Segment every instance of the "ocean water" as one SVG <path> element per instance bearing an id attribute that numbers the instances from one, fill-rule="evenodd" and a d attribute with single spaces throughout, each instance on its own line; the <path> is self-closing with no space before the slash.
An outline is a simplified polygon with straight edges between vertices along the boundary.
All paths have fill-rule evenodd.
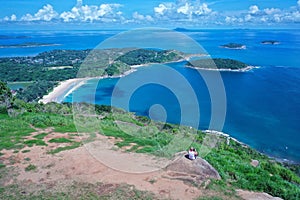
<path id="1" fill-rule="evenodd" d="M 278 158 L 300 162 L 300 58 L 300 30 L 201 30 L 184 33 L 196 41 L 213 57 L 230 58 L 239 60 L 259 68 L 244 73 L 230 72 L 220 72 L 226 94 L 226 114 L 224 118 L 224 126 L 220 130 L 268 155 Z M 72 99 L 72 93 L 63 100 L 67 102 L 78 101 L 91 102 L 90 95 L 94 93 L 95 103 L 111 105 L 115 95 L 120 99 L 128 99 L 128 105 L 119 104 L 128 110 L 141 115 L 149 116 L 154 119 L 175 123 L 181 123 L 187 125 L 194 125 L 196 120 L 199 129 L 213 128 L 219 130 L 220 126 L 211 124 L 212 114 L 211 110 L 212 102 L 208 88 L 203 77 L 211 75 L 212 71 L 203 71 L 201 76 L 196 69 L 185 68 L 185 62 L 167 64 L 167 67 L 182 75 L 185 80 L 190 84 L 195 95 L 201 118 L 195 118 L 193 100 L 187 90 L 178 83 L 169 83 L 179 87 L 175 93 L 167 87 L 155 83 L 141 84 L 140 80 L 148 80 L 150 75 L 154 77 L 164 76 L 161 65 L 153 65 L 139 68 L 136 72 L 122 78 L 113 78 L 98 80 L 92 79 L 73 92 L 77 99 Z M 55 49 L 82 49 L 93 48 L 102 41 L 116 34 L 118 31 L 74 31 L 72 32 L 27 32 L 8 33 L 4 34 L 28 35 L 32 37 L 25 39 L 10 39 L 0 40 L 0 44 L 12 44 L 29 40 L 33 42 L 57 43 L 61 46 L 28 48 L 0 49 L 0 56 L 10 56 L 33 55 L 43 51 Z M 219 46 L 230 42 L 241 43 L 248 47 L 244 50 L 236 50 L 219 48 Z M 280 40 L 280 45 L 261 45 L 262 40 Z M 136 84 L 140 86 L 133 92 L 120 85 L 120 80 L 124 81 L 126 87 L 130 88 Z M 183 120 L 181 107 L 191 105 L 191 109 L 187 109 Z M 178 100 L 178 96 L 185 97 Z M 118 105 L 116 101 L 114 105 Z"/>

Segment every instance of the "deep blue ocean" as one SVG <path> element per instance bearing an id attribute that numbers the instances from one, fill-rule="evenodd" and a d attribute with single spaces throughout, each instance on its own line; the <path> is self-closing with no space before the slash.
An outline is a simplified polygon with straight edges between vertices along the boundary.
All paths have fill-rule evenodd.
<path id="1" fill-rule="evenodd" d="M 226 113 L 224 127 L 220 130 L 266 154 L 277 158 L 300 162 L 300 58 L 300 30 L 199 30 L 200 31 L 183 32 L 199 43 L 212 57 L 236 59 L 259 68 L 244 73 L 232 72 L 220 72 L 226 92 Z M 28 56 L 35 55 L 41 52 L 56 49 L 85 49 L 94 48 L 102 41 L 121 31 L 59 31 L 16 32 L 4 31 L 0 35 L 8 35 L 13 37 L 0 40 L 0 45 L 7 44 L 15 44 L 27 42 L 40 42 L 62 44 L 59 46 L 20 48 L 0 48 L 0 57 L 17 56 Z M 169 89 L 155 84 L 149 84 L 141 87 L 131 95 L 128 110 L 141 115 L 149 115 L 151 106 L 158 104 L 164 107 L 166 114 L 166 121 L 173 123 L 181 123 L 180 102 Z M 208 129 L 211 118 L 211 98 L 204 80 L 195 69 L 185 68 L 185 62 L 166 64 L 171 68 L 182 75 L 191 85 L 196 95 L 200 111 L 200 120 L 199 129 Z M 99 80 L 91 80 L 75 91 L 77 97 L 76 101 L 82 101 L 89 102 L 89 94 L 95 92 L 94 86 L 98 84 L 95 97 L 97 104 L 111 105 L 111 97 L 116 85 L 118 85 L 119 77 Z M 141 67 L 135 72 L 123 78 L 130 84 L 134 84 L 138 80 L 147 79 L 149 75 L 159 76 L 161 69 L 157 64 L 146 67 Z M 244 50 L 238 50 L 219 48 L 219 46 L 230 42 L 241 43 L 248 47 Z M 184 123 L 189 126 L 194 119 L 193 110 L 189 111 Z M 264 40 L 275 40 L 280 41 L 279 45 L 264 45 L 260 42 Z M 162 113 L 151 113 L 151 117 L 160 120 L 165 116 L 158 116 Z M 125 96 L 129 91 L 120 87 L 119 96 Z M 186 95 L 185 103 L 191 103 L 187 92 L 183 90 L 180 95 Z M 68 102 L 72 101 L 72 93 L 63 100 Z M 29 38 L 18 38 L 14 36 L 29 36 Z M 213 72 L 207 71 L 202 73 L 208 75 Z"/>

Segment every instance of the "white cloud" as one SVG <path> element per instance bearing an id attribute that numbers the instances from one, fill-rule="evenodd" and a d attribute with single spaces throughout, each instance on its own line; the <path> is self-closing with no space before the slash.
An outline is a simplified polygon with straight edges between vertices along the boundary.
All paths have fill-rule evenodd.
<path id="1" fill-rule="evenodd" d="M 174 3 L 162 3 L 160 4 L 156 7 L 154 7 L 154 13 L 155 17 L 159 20 L 161 19 L 166 20 L 178 20 L 180 21 L 185 20 L 194 21 L 200 18 L 205 16 L 206 17 L 213 13 L 211 8 L 209 8 L 207 4 L 203 3 L 199 3 L 201 2 L 199 0 L 195 1 L 187 0 L 181 0 Z"/>
<path id="2" fill-rule="evenodd" d="M 250 12 L 248 13 L 255 14 L 259 12 L 259 9 L 257 5 L 252 5 L 254 6 L 250 6 L 249 11 Z"/>
<path id="3" fill-rule="evenodd" d="M 14 13 L 12 16 L 11 14 L 10 20 L 12 21 L 16 21 L 17 19 L 17 17 Z"/>
<path id="4" fill-rule="evenodd" d="M 260 9 L 257 5 L 253 5 L 249 7 L 248 11 L 244 12 L 240 12 L 230 15 L 224 16 L 223 20 L 225 24 L 246 25 L 274 25 L 279 23 L 283 24 L 287 23 L 291 23 L 300 22 L 300 14 L 299 10 L 294 7 L 292 7 L 288 9 L 283 10 L 276 8 L 268 8 Z M 300 3 L 300 0 L 298 0 L 298 3 Z"/>
<path id="5" fill-rule="evenodd" d="M 268 15 L 279 13 L 281 12 L 281 10 L 276 8 L 268 8 L 264 9 L 264 12 Z"/>
<path id="6" fill-rule="evenodd" d="M 159 6 L 158 7 L 154 7 L 154 12 L 159 15 L 163 15 L 168 8 L 167 7 L 165 4 L 159 4 Z"/>
<path id="7" fill-rule="evenodd" d="M 86 5 L 82 6 L 81 3 L 83 2 L 78 2 L 76 7 L 72 7 L 71 11 L 66 11 L 62 13 L 61 13 L 59 17 L 65 22 L 74 21 L 114 21 L 117 19 L 121 19 L 122 12 L 118 10 L 121 6 L 120 4 L 101 4 L 100 6 L 90 5 L 92 6 Z"/>
<path id="8" fill-rule="evenodd" d="M 28 21 L 48 21 L 75 22 L 101 22 L 108 23 L 112 22 L 127 23 L 143 23 L 165 25 L 163 24 L 170 23 L 167 25 L 195 25 L 229 25 L 262 25 L 291 23 L 300 22 L 300 0 L 296 1 L 294 6 L 287 8 L 283 8 L 279 9 L 275 7 L 260 7 L 257 5 L 251 5 L 247 10 L 238 10 L 227 12 L 221 10 L 217 12 L 211 9 L 209 5 L 199 0 L 178 0 L 171 2 L 161 3 L 154 7 L 152 15 L 138 12 L 128 13 L 124 11 L 125 15 L 120 8 L 123 8 L 121 4 L 107 3 L 96 5 L 83 5 L 83 0 L 77 0 L 77 4 L 71 9 L 58 13 L 49 3 L 35 13 L 28 13 L 23 16 L 18 18 L 15 14 L 9 15 L 0 20 L 3 22 Z"/>
<path id="9" fill-rule="evenodd" d="M 149 22 L 153 21 L 153 18 L 149 15 L 144 16 L 144 15 L 137 13 L 139 12 L 134 12 L 132 17 L 134 17 L 132 18 L 136 21 L 151 21 Z"/>
<path id="10" fill-rule="evenodd" d="M 24 15 L 21 19 L 23 21 L 37 21 L 41 20 L 46 21 L 50 21 L 55 18 L 58 17 L 58 14 L 53 8 L 50 4 L 47 4 L 35 14 L 34 15 L 28 14 Z"/>
<path id="11" fill-rule="evenodd" d="M 10 17 L 6 16 L 2 19 L 5 21 L 17 21 L 17 16 L 14 14 L 13 13 Z"/>

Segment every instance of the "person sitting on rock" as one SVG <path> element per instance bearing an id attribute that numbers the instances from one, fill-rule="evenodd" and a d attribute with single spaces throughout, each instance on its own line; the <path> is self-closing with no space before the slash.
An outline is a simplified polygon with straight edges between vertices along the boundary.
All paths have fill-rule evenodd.
<path id="1" fill-rule="evenodd" d="M 190 160 L 195 160 L 198 155 L 198 153 L 195 148 L 191 147 L 188 152 L 188 156 Z"/>

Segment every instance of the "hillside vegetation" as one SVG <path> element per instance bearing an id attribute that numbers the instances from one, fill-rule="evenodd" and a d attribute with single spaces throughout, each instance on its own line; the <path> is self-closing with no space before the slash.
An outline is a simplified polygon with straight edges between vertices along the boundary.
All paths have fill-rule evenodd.
<path id="1" fill-rule="evenodd" d="M 55 50 L 41 53 L 36 56 L 30 57 L 20 57 L 0 58 L 0 80 L 4 82 L 31 82 L 30 86 L 17 91 L 19 98 L 27 102 L 38 101 L 41 97 L 49 92 L 58 82 L 78 77 L 82 78 L 87 77 L 114 76 L 120 75 L 131 69 L 130 65 L 137 65 L 153 63 L 161 63 L 175 61 L 182 59 L 184 54 L 180 52 L 172 50 L 166 50 L 164 51 L 148 49 L 141 49 L 125 48 L 123 49 L 113 49 L 77 50 Z"/>
<path id="2" fill-rule="evenodd" d="M 229 145 L 226 141 L 227 137 L 219 136 L 217 145 L 208 155 L 204 157 L 211 165 L 217 169 L 223 179 L 219 181 L 212 181 L 208 188 L 213 190 L 230 191 L 239 188 L 255 191 L 261 191 L 290 200 L 294 200 L 299 199 L 300 190 L 299 186 L 300 182 L 300 178 L 293 171 L 279 163 L 240 143 L 230 139 Z M 91 123 L 96 123 L 83 131 L 93 134 L 101 134 L 119 139 L 114 142 L 118 147 L 131 146 L 127 151 L 170 157 L 177 152 L 186 149 L 184 138 L 193 139 L 189 142 L 197 149 L 200 149 L 206 135 L 202 132 L 186 127 L 173 124 L 165 124 L 153 121 L 146 117 L 141 116 L 108 106 L 102 106 L 96 105 L 95 112 L 102 119 L 95 122 L 90 120 L 90 116 L 77 116 L 79 120 L 82 124 Z M 36 128 L 42 128 L 53 127 L 55 131 L 62 133 L 68 133 L 77 132 L 72 115 L 72 104 L 64 104 L 50 103 L 45 105 L 34 103 L 26 103 L 20 100 L 13 98 L 8 89 L 4 83 L 0 83 L 1 88 L 0 95 L 1 104 L 0 123 L 0 152 L 6 149 L 13 149 L 14 152 L 23 151 L 24 147 L 47 145 L 43 140 L 44 135 L 39 135 L 29 140 L 25 138 Z M 50 141 L 54 143 L 66 143 L 70 145 L 63 148 L 58 147 L 48 153 L 53 154 L 81 146 L 83 144 L 71 139 L 57 139 Z M 11 186 L 0 186 L 0 198 L 5 197 L 10 190 Z M 83 110 L 93 109 L 94 105 L 84 104 L 76 104 L 75 106 Z M 10 167 L 2 163 L 4 159 L 0 159 L 0 168 L 5 169 Z M 258 160 L 259 164 L 256 168 L 249 163 L 253 160 Z M 127 126 L 121 129 L 119 123 L 125 124 Z M 34 166 L 29 165 L 28 170 L 34 170 Z M 176 146 L 169 146 L 172 142 L 176 141 Z M 86 142 L 90 142 L 93 138 L 89 138 Z"/>
<path id="3" fill-rule="evenodd" d="M 235 70 L 239 70 L 247 68 L 248 66 L 247 64 L 236 60 L 231 59 L 215 58 L 213 59 L 200 59 L 191 61 L 186 64 L 187 66 L 196 68 L 205 69 L 224 69 Z"/>

